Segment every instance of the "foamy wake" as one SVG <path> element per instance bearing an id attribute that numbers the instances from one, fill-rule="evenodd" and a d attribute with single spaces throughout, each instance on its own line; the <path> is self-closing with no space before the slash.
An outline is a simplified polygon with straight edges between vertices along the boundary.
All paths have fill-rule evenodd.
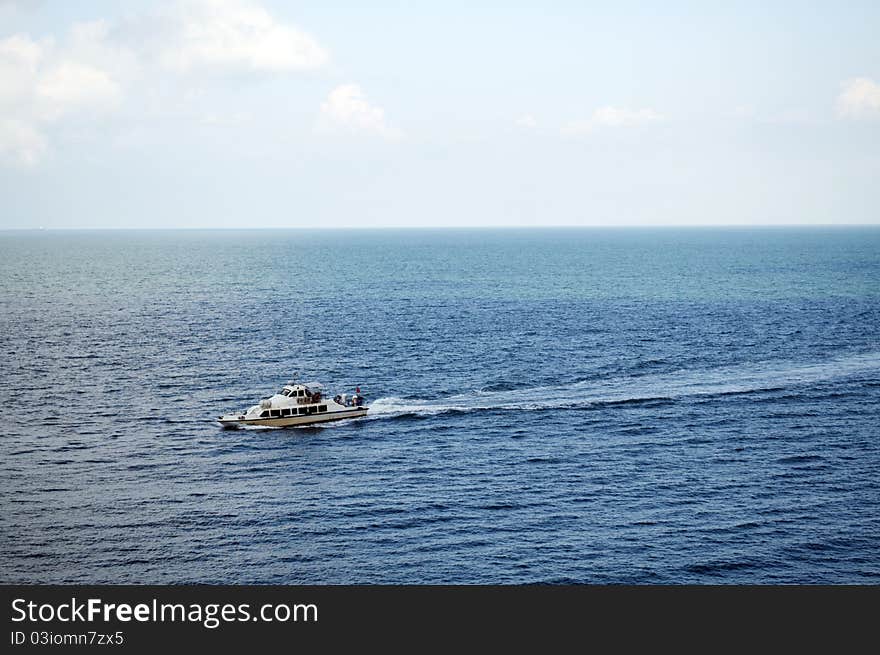
<path id="1" fill-rule="evenodd" d="M 428 416 L 448 412 L 469 412 L 483 410 L 534 410 L 587 407 L 591 405 L 620 402 L 716 395 L 780 389 L 839 379 L 861 374 L 880 373 L 880 351 L 835 359 L 812 364 L 794 365 L 790 362 L 767 362 L 699 371 L 681 370 L 672 373 L 575 382 L 570 384 L 503 391 L 479 391 L 431 399 L 380 398 L 370 403 L 370 418 L 385 418 L 407 414 Z"/>

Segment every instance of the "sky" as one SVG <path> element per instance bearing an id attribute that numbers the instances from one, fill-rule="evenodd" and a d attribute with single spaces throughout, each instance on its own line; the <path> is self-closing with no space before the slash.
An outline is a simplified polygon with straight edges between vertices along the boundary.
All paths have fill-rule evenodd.
<path id="1" fill-rule="evenodd" d="M 0 229 L 110 228 L 401 227 L 880 224 L 880 2 L 457 2 L 278 2 L 270 0 L 155 0 L 151 2 L 0 0 Z"/>

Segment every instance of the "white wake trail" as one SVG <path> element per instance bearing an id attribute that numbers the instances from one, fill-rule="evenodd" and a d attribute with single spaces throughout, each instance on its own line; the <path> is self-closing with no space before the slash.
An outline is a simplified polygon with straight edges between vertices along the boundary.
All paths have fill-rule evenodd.
<path id="1" fill-rule="evenodd" d="M 408 414 L 427 416 L 450 412 L 467 412 L 483 410 L 537 410 L 584 407 L 596 404 L 671 399 L 704 395 L 719 395 L 779 389 L 812 384 L 868 373 L 880 373 L 880 351 L 807 364 L 794 364 L 790 362 L 768 362 L 703 370 L 681 370 L 670 373 L 584 381 L 561 385 L 502 391 L 477 391 L 438 398 L 411 399 L 396 397 L 378 398 L 370 404 L 370 415 L 375 418 L 390 417 Z"/>

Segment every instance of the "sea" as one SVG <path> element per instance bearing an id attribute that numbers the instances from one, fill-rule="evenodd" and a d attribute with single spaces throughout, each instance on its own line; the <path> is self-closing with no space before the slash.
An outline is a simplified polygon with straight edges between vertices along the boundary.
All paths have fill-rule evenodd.
<path id="1" fill-rule="evenodd" d="M 60 231 L 0 231 L 0 554 L 2 583 L 455 584 L 877 584 L 880 580 L 880 227 L 767 228 Z M 215 417 L 256 404 L 293 379 L 322 382 L 331 395 L 360 389 L 370 408 L 367 417 L 318 427 L 223 430 Z"/>

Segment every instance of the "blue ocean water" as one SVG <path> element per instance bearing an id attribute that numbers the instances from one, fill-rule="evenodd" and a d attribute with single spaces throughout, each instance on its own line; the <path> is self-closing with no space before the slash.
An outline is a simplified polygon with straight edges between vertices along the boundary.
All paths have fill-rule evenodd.
<path id="1" fill-rule="evenodd" d="M 880 228 L 688 229 L 554 230 L 0 232 L 0 397 L 3 409 L 0 448 L 2 583 L 878 583 L 880 573 Z M 223 431 L 212 418 L 246 407 L 281 387 L 294 373 L 324 382 L 332 394 L 360 387 L 372 406 L 368 418 L 313 428 Z"/>

